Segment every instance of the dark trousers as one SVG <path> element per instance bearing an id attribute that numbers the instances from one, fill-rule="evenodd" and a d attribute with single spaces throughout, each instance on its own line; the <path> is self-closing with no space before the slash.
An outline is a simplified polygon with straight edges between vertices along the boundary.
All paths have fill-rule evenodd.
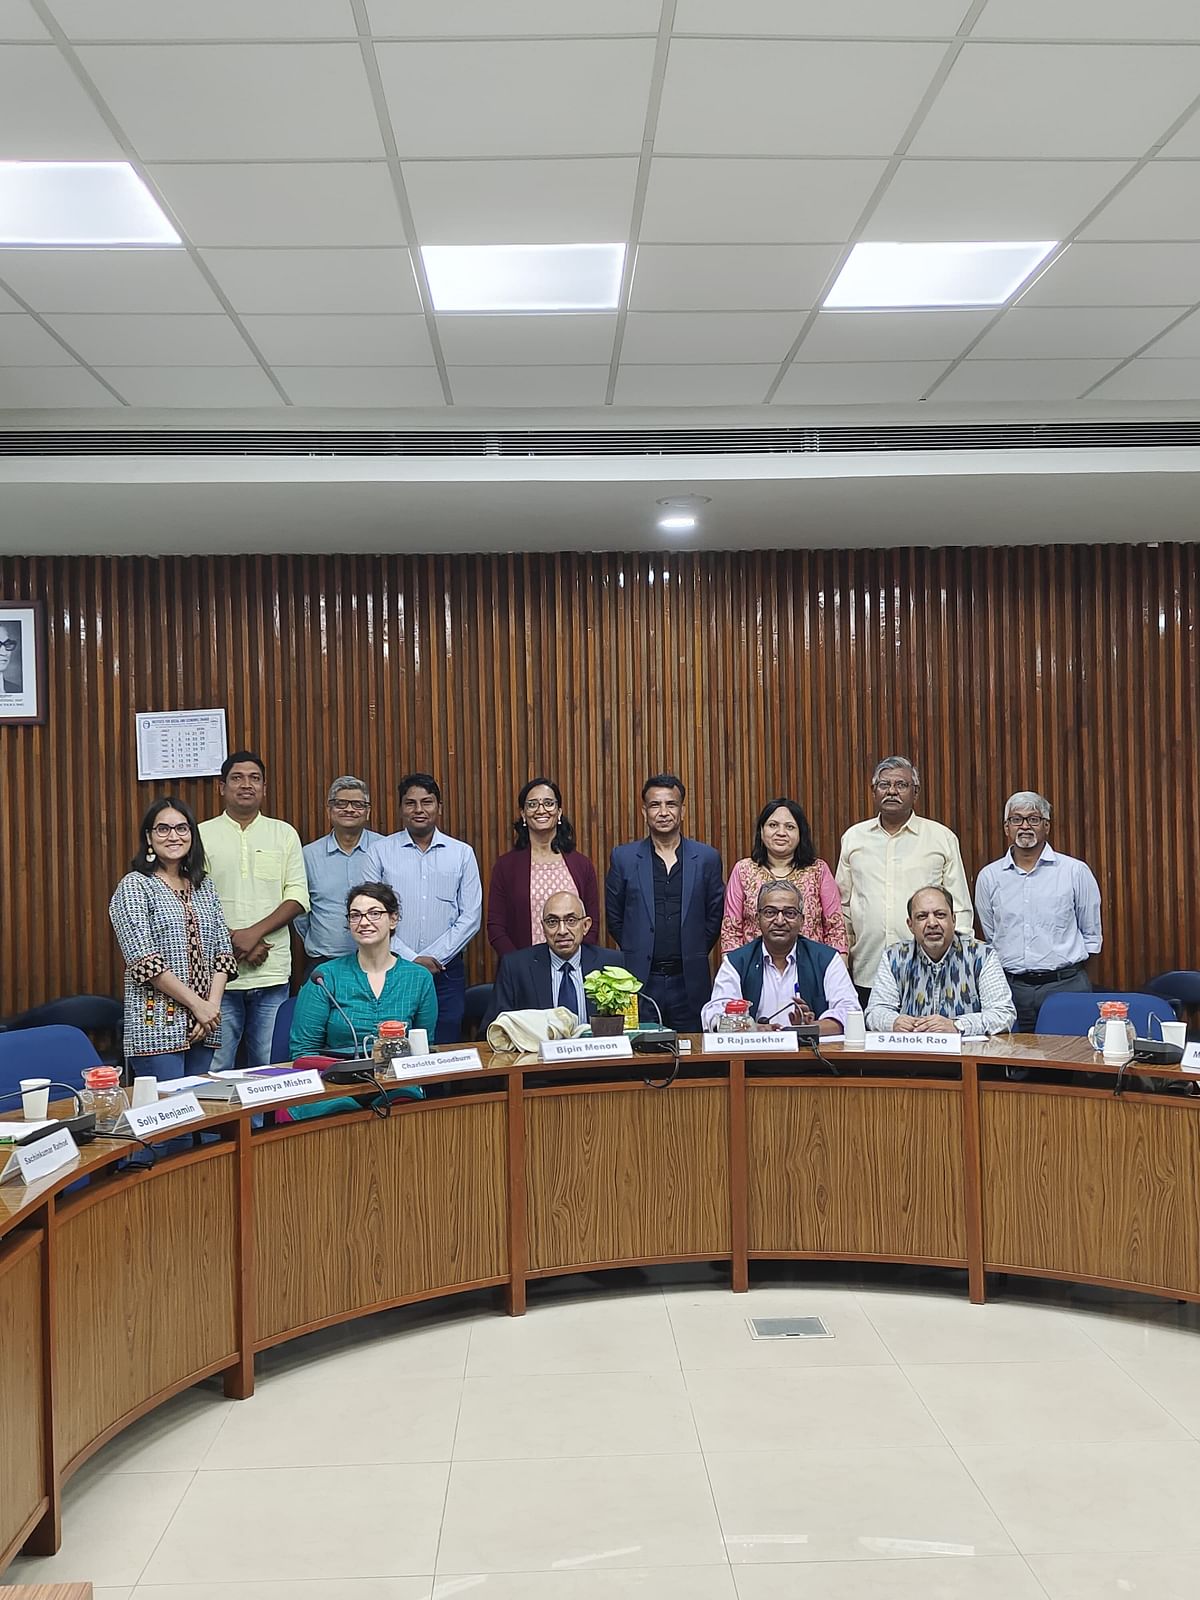
<path id="1" fill-rule="evenodd" d="M 1051 994 L 1065 992 L 1089 992 L 1093 987 L 1085 971 L 1081 969 L 1070 977 L 1047 983 L 1034 985 L 1009 975 L 1009 983 L 1017 1013 L 1015 1032 L 1035 1032 L 1037 1015 L 1044 1000 Z"/>
<path id="2" fill-rule="evenodd" d="M 440 1045 L 457 1043 L 462 1040 L 466 987 L 464 962 L 461 955 L 452 960 L 442 971 L 434 974 L 434 982 L 438 1005 L 438 1024 L 433 1042 Z"/>
<path id="3" fill-rule="evenodd" d="M 683 974 L 658 974 L 651 972 L 643 984 L 643 992 L 656 1002 L 661 1012 L 664 1025 L 681 1033 L 697 1033 L 702 1031 L 699 1011 L 691 1007 Z M 652 1024 L 657 1022 L 652 1006 L 647 1005 L 640 1009 L 639 1016 L 642 1022 Z"/>

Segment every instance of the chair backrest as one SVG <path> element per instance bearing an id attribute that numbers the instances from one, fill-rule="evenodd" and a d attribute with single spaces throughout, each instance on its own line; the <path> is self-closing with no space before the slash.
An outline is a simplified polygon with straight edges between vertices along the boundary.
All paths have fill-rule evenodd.
<path id="1" fill-rule="evenodd" d="M 1175 1020 L 1174 1011 L 1168 1001 L 1156 995 L 1136 992 L 1093 991 L 1089 992 L 1062 992 L 1049 995 L 1040 1008 L 1035 1028 L 1036 1033 L 1084 1036 L 1098 1019 L 1098 1005 L 1104 1001 L 1113 1000 L 1125 1002 L 1129 1008 L 1129 1016 L 1138 1035 L 1158 1037 L 1158 1030 L 1151 1030 L 1150 1017 L 1170 1021 Z"/>
<path id="2" fill-rule="evenodd" d="M 1186 1008 L 1200 1006 L 1200 970 L 1176 970 L 1159 975 L 1146 983 L 1145 988 L 1148 992 L 1171 1000 L 1177 1008 L 1182 1007 Z"/>
<path id="3" fill-rule="evenodd" d="M 491 1004 L 494 985 L 489 983 L 471 985 L 466 989 L 463 1023 L 463 1042 L 469 1042 L 477 1038 L 479 1025 Z"/>
<path id="4" fill-rule="evenodd" d="M 44 1077 L 77 1089 L 82 1088 L 82 1071 L 100 1064 L 100 1058 L 88 1037 L 78 1028 L 60 1025 L 50 1025 L 0 1033 L 0 1095 L 14 1092 L 23 1078 Z M 13 1109 L 6 1104 L 0 1117 Z M 52 1090 L 51 1099 L 57 1098 Z"/>
<path id="5" fill-rule="evenodd" d="M 290 1034 L 297 995 L 289 995 L 280 1007 L 276 1017 L 273 1029 L 271 1051 L 271 1064 L 276 1064 L 290 1062 L 293 1058 L 290 1046 Z"/>

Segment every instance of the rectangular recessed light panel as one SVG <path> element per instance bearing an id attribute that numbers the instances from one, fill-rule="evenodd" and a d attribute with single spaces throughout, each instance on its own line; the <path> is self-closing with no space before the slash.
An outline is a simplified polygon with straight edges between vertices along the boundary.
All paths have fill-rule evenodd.
<path id="1" fill-rule="evenodd" d="M 824 310 L 881 309 L 996 306 L 1006 303 L 1056 247 L 1056 241 L 982 243 L 915 243 L 869 242 L 856 244 L 824 303 Z"/>
<path id="2" fill-rule="evenodd" d="M 140 178 L 128 162 L 40 162 L 0 161 L 0 248 L 123 248 L 179 246 L 181 240 Z"/>
<path id="3" fill-rule="evenodd" d="M 551 312 L 615 310 L 617 304 L 626 245 L 610 244 L 534 245 L 424 246 L 421 251 L 435 309 L 439 312 Z"/>

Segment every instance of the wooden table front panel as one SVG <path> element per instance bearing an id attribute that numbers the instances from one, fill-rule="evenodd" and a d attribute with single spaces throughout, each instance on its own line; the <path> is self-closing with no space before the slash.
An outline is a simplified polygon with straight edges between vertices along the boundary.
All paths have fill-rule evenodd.
<path id="1" fill-rule="evenodd" d="M 288 1137 L 256 1143 L 254 1150 L 254 1227 L 258 1341 L 444 1289 L 506 1277 L 508 1273 L 506 1103 L 498 1098 L 479 1102 L 429 1102 L 389 1117 L 309 1123 Z"/>
<path id="2" fill-rule="evenodd" d="M 61 1459 L 67 1463 L 121 1418 L 138 1411 L 155 1396 L 236 1356 L 235 1293 L 236 1181 L 232 1150 L 225 1146 L 207 1158 L 153 1172 L 142 1180 L 117 1179 L 110 1191 L 92 1197 L 85 1192 L 61 1219 L 56 1242 L 56 1433 Z"/>
<path id="3" fill-rule="evenodd" d="M 43 1383 L 46 1342 L 43 1327 L 41 1281 L 44 1243 L 30 1248 L 22 1235 L 16 1234 L 0 1247 L 0 1553 L 7 1549 L 42 1503 L 45 1493 L 43 1414 Z"/>
<path id="4" fill-rule="evenodd" d="M 724 1083 L 694 1086 L 678 1083 L 662 1091 L 638 1085 L 594 1091 L 535 1092 L 526 1099 L 526 1199 L 530 1270 L 689 1256 L 720 1257 L 731 1251 L 728 1092 Z"/>
<path id="5" fill-rule="evenodd" d="M 943 1089 L 900 1085 L 879 1087 L 844 1084 L 782 1085 L 750 1081 L 747 1087 L 748 1248 L 750 1253 L 840 1255 L 962 1262 L 966 1257 L 961 1092 L 957 1085 Z"/>
<path id="6" fill-rule="evenodd" d="M 1200 1294 L 1200 1119 L 1192 1102 L 1167 1102 L 1065 1090 L 1044 1092 L 985 1086 L 981 1093 L 981 1124 L 984 1260 L 988 1269 L 1027 1268 L 1069 1278 L 1080 1277 Z"/>

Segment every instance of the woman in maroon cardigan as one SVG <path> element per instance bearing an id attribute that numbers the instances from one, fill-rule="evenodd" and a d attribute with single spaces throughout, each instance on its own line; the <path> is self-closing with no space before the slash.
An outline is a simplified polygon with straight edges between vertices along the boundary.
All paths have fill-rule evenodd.
<path id="1" fill-rule="evenodd" d="M 592 923 L 592 941 L 599 938 L 599 903 L 594 863 L 574 849 L 574 829 L 562 811 L 562 795 L 556 783 L 544 777 L 535 777 L 525 784 L 518 795 L 519 814 L 513 825 L 516 846 L 497 860 L 491 876 L 487 909 L 488 940 L 499 956 L 545 941 L 541 920 L 542 907 L 550 895 L 564 891 L 578 894 Z"/>

